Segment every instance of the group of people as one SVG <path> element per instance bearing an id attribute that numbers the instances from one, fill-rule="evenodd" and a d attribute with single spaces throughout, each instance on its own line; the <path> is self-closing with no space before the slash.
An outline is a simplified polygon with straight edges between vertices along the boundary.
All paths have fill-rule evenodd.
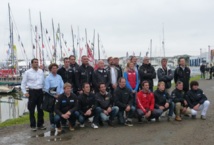
<path id="1" fill-rule="evenodd" d="M 204 63 L 200 65 L 201 79 L 207 79 L 211 80 L 213 76 L 214 69 L 214 65 L 213 67 L 212 64 L 204 64 Z"/>
<path id="2" fill-rule="evenodd" d="M 78 121 L 80 128 L 84 127 L 89 118 L 93 118 L 91 125 L 92 128 L 99 128 L 99 126 L 103 126 L 105 121 L 109 126 L 113 126 L 115 118 L 117 118 L 119 124 L 122 125 L 133 126 L 132 121 L 133 117 L 137 118 L 139 123 L 141 123 L 143 118 L 149 121 L 152 119 L 159 121 L 160 116 L 166 111 L 168 111 L 168 121 L 171 121 L 174 113 L 175 115 L 175 121 L 182 121 L 182 114 L 192 116 L 192 118 L 196 118 L 198 111 L 201 111 L 201 119 L 206 119 L 206 114 L 210 103 L 201 89 L 199 89 L 199 85 L 197 81 L 192 81 L 189 85 L 190 75 L 190 69 L 186 65 L 184 57 L 179 59 L 179 65 L 174 72 L 167 65 L 167 59 L 163 58 L 161 61 L 161 67 L 157 70 L 157 74 L 148 57 L 144 57 L 141 67 L 137 63 L 137 58 L 133 55 L 124 70 L 120 67 L 118 58 L 109 57 L 107 61 L 109 65 L 105 66 L 104 61 L 99 60 L 96 69 L 89 65 L 88 57 L 84 55 L 81 59 L 82 63 L 80 66 L 75 62 L 76 57 L 72 55 L 68 58 L 64 58 L 64 64 L 60 69 L 56 63 L 50 64 L 49 68 L 50 74 L 45 78 L 42 70 L 38 68 L 38 59 L 35 58 L 31 60 L 32 68 L 26 71 L 22 81 L 21 88 L 25 96 L 29 98 L 28 106 L 30 117 L 30 126 L 33 131 L 46 129 L 44 125 L 43 111 L 41 107 L 43 100 L 43 91 L 53 96 L 55 102 L 49 114 L 51 130 L 55 130 L 56 127 L 59 132 L 62 132 L 62 127 L 68 125 L 70 130 L 73 131 Z M 154 84 L 153 79 L 158 78 L 158 84 L 157 89 L 153 91 Z M 174 79 L 176 87 L 170 94 L 171 82 Z M 36 106 L 38 113 L 37 123 L 34 115 Z M 28 85 L 29 91 L 25 90 Z"/>

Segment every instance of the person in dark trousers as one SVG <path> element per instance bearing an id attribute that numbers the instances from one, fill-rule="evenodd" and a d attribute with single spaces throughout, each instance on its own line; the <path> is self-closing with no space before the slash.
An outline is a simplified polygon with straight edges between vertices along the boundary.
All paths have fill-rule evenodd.
<path id="1" fill-rule="evenodd" d="M 181 114 L 188 115 L 192 114 L 191 113 L 191 109 L 188 106 L 187 102 L 185 98 L 185 94 L 183 90 L 183 83 L 180 81 L 179 80 L 176 84 L 176 88 L 172 91 L 171 96 L 172 99 L 175 105 L 175 120 L 178 121 L 182 121 Z"/>
<path id="2" fill-rule="evenodd" d="M 65 83 L 64 86 L 64 93 L 60 95 L 56 101 L 55 107 L 55 111 L 56 115 L 55 114 L 54 120 L 56 124 L 57 130 L 59 132 L 63 131 L 62 130 L 60 122 L 65 122 L 67 119 L 69 122 L 69 130 L 72 131 L 74 130 L 76 120 L 76 116 L 75 111 L 79 110 L 78 109 L 78 103 L 77 96 L 75 94 L 71 93 L 72 87 L 72 85 L 68 83 Z"/>
<path id="3" fill-rule="evenodd" d="M 74 55 L 70 55 L 69 57 L 70 63 L 70 67 L 73 71 L 73 79 L 72 77 L 73 83 L 72 87 L 73 89 L 73 94 L 74 92 L 77 96 L 77 91 L 78 91 L 75 80 L 75 73 L 77 69 L 78 71 L 79 66 L 76 62 L 76 57 Z"/>
<path id="4" fill-rule="evenodd" d="M 193 81 L 190 83 L 190 87 L 191 89 L 186 93 L 186 97 L 185 97 L 187 101 L 188 105 L 192 110 L 192 118 L 195 119 L 198 112 L 199 111 L 201 111 L 201 119 L 204 120 L 206 119 L 206 114 L 208 110 L 210 103 L 210 102 L 207 98 L 205 94 L 204 95 L 203 90 L 199 89 L 199 83 L 197 81 Z"/>
<path id="5" fill-rule="evenodd" d="M 154 107 L 155 103 L 154 95 L 153 92 L 150 91 L 149 86 L 149 82 L 147 81 L 143 81 L 142 84 L 142 90 L 140 90 L 137 94 L 137 106 L 138 122 L 141 123 L 142 123 L 142 119 L 143 115 L 148 121 L 152 121 L 150 120 L 154 118 L 157 120 L 155 121 L 159 121 L 159 117 L 160 117 L 163 111 L 159 109 L 155 109 Z"/>
<path id="6" fill-rule="evenodd" d="M 160 82 L 159 81 L 158 86 L 157 90 L 154 92 L 155 102 L 155 109 L 161 109 L 159 110 L 163 112 L 162 113 L 168 110 L 169 110 L 168 115 L 168 121 L 171 121 L 172 119 L 173 114 L 174 110 L 174 103 L 173 103 L 171 98 L 167 91 L 165 89 L 165 84 L 164 82 Z"/>
<path id="7" fill-rule="evenodd" d="M 38 68 L 38 59 L 35 58 L 31 60 L 31 62 L 32 68 L 26 71 L 23 77 L 21 84 L 21 89 L 25 97 L 29 98 L 28 102 L 28 106 L 30 122 L 30 126 L 33 132 L 37 130 L 36 126 L 38 129 L 42 129 L 43 130 L 47 128 L 43 125 L 44 123 L 44 114 L 42 108 L 41 110 L 41 106 L 43 99 L 43 90 L 42 90 L 44 86 L 44 74 L 42 70 Z M 37 121 L 36 123 L 35 114 L 35 109 L 37 106 L 37 110 L 38 114 L 37 117 Z M 29 92 L 26 91 L 26 87 L 28 86 L 29 88 Z"/>
<path id="8" fill-rule="evenodd" d="M 162 58 L 161 63 L 162 67 L 160 68 L 158 68 L 157 73 L 158 78 L 158 82 L 159 82 L 163 81 L 165 84 L 165 89 L 167 93 L 170 93 L 171 84 L 171 80 L 172 81 L 174 76 L 172 71 L 171 69 L 167 67 L 167 60 L 166 58 Z"/>
<path id="9" fill-rule="evenodd" d="M 92 78 L 94 71 L 93 67 L 90 66 L 88 61 L 89 61 L 88 57 L 84 55 L 82 57 L 82 65 L 76 70 L 75 75 L 75 82 L 78 89 L 78 93 L 81 94 L 83 93 L 82 88 L 83 84 L 85 83 L 89 83 L 92 91 Z"/>
<path id="10" fill-rule="evenodd" d="M 200 66 L 201 78 L 205 79 L 205 68 L 206 68 L 205 64 L 203 64 Z"/>
<path id="11" fill-rule="evenodd" d="M 99 60 L 98 63 L 98 69 L 95 71 L 94 71 L 92 80 L 95 92 L 99 92 L 99 84 L 101 83 L 105 83 L 107 90 L 111 89 L 110 88 L 110 73 L 111 72 L 107 71 L 108 70 L 104 68 L 104 62 L 101 60 Z"/>
<path id="12" fill-rule="evenodd" d="M 103 111 L 98 107 L 97 106 L 97 102 L 95 98 L 95 94 L 91 93 L 90 86 L 90 84 L 89 83 L 85 83 L 82 85 L 83 89 L 82 87 L 83 92 L 78 98 L 79 109 L 76 115 L 78 118 L 79 123 L 80 121 L 80 127 L 82 128 L 86 126 L 84 124 L 87 119 L 94 116 L 93 120 L 93 124 L 92 122 L 91 127 L 95 129 L 99 128 L 98 126 L 100 115 L 100 113 Z"/>
<path id="13" fill-rule="evenodd" d="M 210 80 L 212 80 L 213 68 L 211 63 L 210 65 L 210 71 L 209 69 L 210 73 Z"/>
<path id="14" fill-rule="evenodd" d="M 117 57 L 113 58 L 114 63 L 116 70 L 117 68 L 118 74 L 118 78 L 122 77 L 123 75 L 123 71 L 120 65 L 119 64 L 119 59 L 120 58 Z"/>
<path id="15" fill-rule="evenodd" d="M 143 81 L 148 81 L 149 83 L 149 87 L 150 91 L 153 91 L 153 85 L 154 87 L 153 80 L 154 79 L 156 78 L 156 73 L 154 67 L 150 64 L 149 59 L 148 57 L 144 57 L 143 62 L 144 63 L 140 66 L 139 71 L 140 83 L 141 85 Z"/>
<path id="16" fill-rule="evenodd" d="M 64 83 L 70 83 L 73 87 L 74 83 L 74 74 L 73 70 L 70 66 L 70 63 L 69 58 L 65 57 L 67 58 L 64 58 L 64 66 L 62 66 L 62 67 L 58 69 L 57 74 L 61 76 Z"/>
<path id="17" fill-rule="evenodd" d="M 179 81 L 183 82 L 183 89 L 185 93 L 189 90 L 189 83 L 191 71 L 190 71 L 189 67 L 186 66 L 186 63 L 184 58 L 182 57 L 180 58 L 179 59 L 179 66 L 175 69 L 174 76 L 174 81 L 176 84 L 178 80 Z"/>
<path id="18" fill-rule="evenodd" d="M 126 86 L 126 79 L 121 77 L 118 82 L 119 84 L 119 85 L 115 91 L 114 93 L 115 101 L 115 105 L 119 107 L 118 118 L 118 123 L 122 125 L 133 126 L 132 122 L 132 118 L 134 114 L 135 110 L 135 107 L 131 104 L 133 104 L 133 98 L 131 90 L 129 90 Z M 126 112 L 126 120 L 124 117 L 124 112 Z"/>
<path id="19" fill-rule="evenodd" d="M 102 121 L 107 121 L 107 122 L 109 126 L 113 126 L 113 122 L 112 122 L 116 116 L 119 110 L 120 109 L 116 106 L 114 106 L 114 100 L 111 94 L 106 91 L 106 87 L 105 83 L 100 83 L 98 89 L 99 87 L 99 91 L 100 92 L 96 93 L 96 99 L 98 106 L 99 107 L 100 107 L 102 111 L 100 115 L 100 125 L 103 125 Z"/>

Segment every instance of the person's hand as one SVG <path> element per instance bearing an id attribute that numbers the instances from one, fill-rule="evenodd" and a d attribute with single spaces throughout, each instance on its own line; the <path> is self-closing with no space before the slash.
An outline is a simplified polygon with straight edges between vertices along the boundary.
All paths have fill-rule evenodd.
<path id="1" fill-rule="evenodd" d="M 103 113 L 107 115 L 109 114 L 107 110 L 104 110 Z"/>
<path id="2" fill-rule="evenodd" d="M 126 112 L 130 111 L 131 107 L 130 109 L 130 105 L 128 105 L 125 110 Z"/>
<path id="3" fill-rule="evenodd" d="M 198 104 L 192 108 L 195 110 L 198 111 L 199 109 L 200 104 Z"/>
<path id="4" fill-rule="evenodd" d="M 151 111 L 148 111 L 145 115 L 146 118 L 149 118 L 151 115 Z"/>
<path id="5" fill-rule="evenodd" d="M 65 113 L 70 116 L 71 114 L 71 112 L 69 111 Z"/>
<path id="6" fill-rule="evenodd" d="M 69 115 L 65 114 L 60 115 L 65 119 L 68 119 L 69 117 Z"/>
<path id="7" fill-rule="evenodd" d="M 112 87 L 114 89 L 116 89 L 117 88 L 117 84 L 113 84 Z"/>
<path id="8" fill-rule="evenodd" d="M 107 111 L 109 114 L 112 110 L 112 108 L 110 107 L 108 107 Z"/>
<path id="9" fill-rule="evenodd" d="M 83 93 L 82 89 L 80 92 L 79 90 L 79 94 L 82 94 Z"/>
<path id="10" fill-rule="evenodd" d="M 132 93 L 136 93 L 135 89 L 134 91 L 133 89 Z"/>
<path id="11" fill-rule="evenodd" d="M 185 106 L 188 105 L 187 101 L 185 100 L 184 99 L 184 104 Z"/>
<path id="12" fill-rule="evenodd" d="M 182 113 L 184 113 L 188 110 L 186 109 L 188 108 L 184 107 L 183 106 Z"/>
<path id="13" fill-rule="evenodd" d="M 58 97 L 58 95 L 56 95 L 53 97 L 57 99 Z"/>
<path id="14" fill-rule="evenodd" d="M 167 108 L 169 107 L 169 103 L 166 103 L 164 107 Z"/>
<path id="15" fill-rule="evenodd" d="M 24 95 L 25 97 L 29 97 L 29 93 L 25 93 Z"/>
<path id="16" fill-rule="evenodd" d="M 89 109 L 89 111 L 88 109 L 84 115 L 86 116 L 90 116 L 92 112 L 91 113 L 91 109 Z"/>
<path id="17" fill-rule="evenodd" d="M 163 106 L 159 106 L 159 109 L 164 110 L 166 108 Z"/>

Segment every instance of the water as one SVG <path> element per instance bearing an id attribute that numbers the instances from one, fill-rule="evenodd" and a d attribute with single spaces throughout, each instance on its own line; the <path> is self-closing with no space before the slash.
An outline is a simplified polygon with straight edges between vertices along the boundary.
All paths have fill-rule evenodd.
<path id="1" fill-rule="evenodd" d="M 23 115 L 24 115 L 24 113 L 28 112 L 27 105 L 28 99 L 26 98 L 21 98 L 19 94 L 4 95 L 0 94 L 0 123 L 5 121 L 9 119 L 12 119 L 17 118 Z"/>

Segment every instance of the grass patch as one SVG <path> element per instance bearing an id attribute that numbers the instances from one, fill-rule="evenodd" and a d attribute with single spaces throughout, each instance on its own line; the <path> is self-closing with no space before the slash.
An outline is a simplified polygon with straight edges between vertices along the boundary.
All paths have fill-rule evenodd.
<path id="1" fill-rule="evenodd" d="M 30 122 L 29 118 L 29 114 L 25 114 L 27 115 L 24 115 L 18 118 L 12 119 L 7 120 L 1 123 L 0 124 L 0 128 L 5 127 L 18 125 L 25 124 L 29 124 Z M 49 117 L 49 113 L 48 113 L 44 111 L 44 118 L 46 121 Z M 37 117 L 37 113 L 35 113 L 36 118 Z"/>

